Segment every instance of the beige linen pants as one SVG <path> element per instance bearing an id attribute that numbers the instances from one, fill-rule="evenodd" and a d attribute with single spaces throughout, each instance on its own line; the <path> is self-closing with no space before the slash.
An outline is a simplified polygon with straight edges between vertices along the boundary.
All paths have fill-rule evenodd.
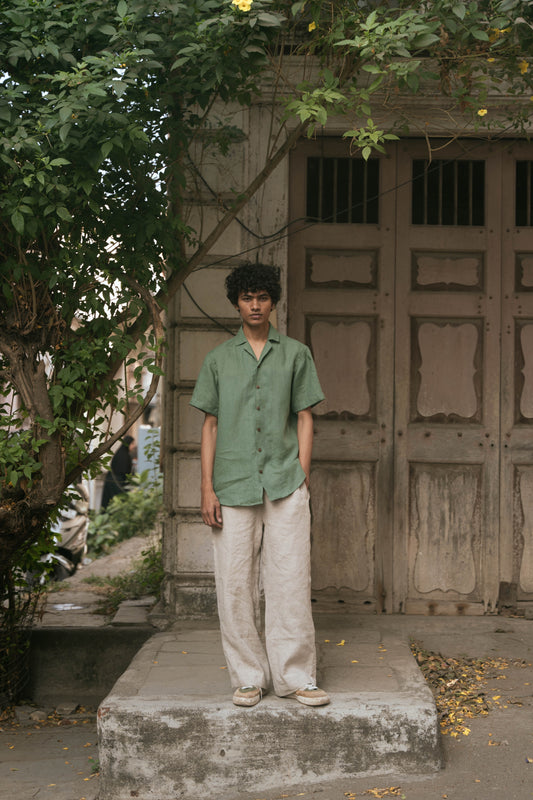
<path id="1" fill-rule="evenodd" d="M 263 504 L 249 507 L 222 507 L 223 528 L 213 530 L 216 588 L 223 647 L 232 687 L 254 685 L 269 689 L 272 680 L 275 694 L 284 696 L 316 680 L 316 657 L 315 634 L 311 610 L 310 583 L 310 525 L 309 492 L 303 483 L 295 492 L 283 499 L 270 501 L 265 492 Z M 261 638 L 259 607 L 261 582 L 265 597 L 265 641 Z"/>

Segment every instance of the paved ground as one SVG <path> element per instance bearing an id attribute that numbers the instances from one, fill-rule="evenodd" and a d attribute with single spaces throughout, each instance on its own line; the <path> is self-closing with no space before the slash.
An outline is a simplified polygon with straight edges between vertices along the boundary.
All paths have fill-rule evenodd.
<path id="1" fill-rule="evenodd" d="M 420 778 L 391 775 L 343 781 L 313 787 L 282 785 L 268 792 L 237 794 L 233 800 L 276 800 L 299 797 L 309 800 L 339 800 L 375 797 L 404 797 L 408 800 L 502 800 L 525 800 L 533 795 L 533 622 L 521 619 L 497 618 L 439 618 L 395 617 L 385 620 L 386 627 L 416 637 L 427 648 L 451 656 L 506 658 L 510 664 L 487 683 L 486 691 L 495 706 L 488 716 L 478 716 L 469 721 L 470 735 L 443 736 L 444 768 L 436 775 Z M 79 713 L 69 719 L 71 725 L 60 725 L 56 719 L 45 722 L 27 721 L 19 726 L 4 722 L 0 736 L 0 800 L 25 800 L 47 798 L 55 800 L 97 800 L 99 779 L 92 772 L 96 751 L 96 728 L 93 716 Z M 512 661 L 524 659 L 525 665 L 513 665 Z"/>
<path id="2" fill-rule="evenodd" d="M 442 736 L 444 768 L 434 775 L 413 778 L 394 774 L 316 784 L 312 787 L 285 784 L 268 791 L 236 794 L 231 800 L 291 800 L 297 796 L 306 800 L 350 800 L 354 798 L 397 797 L 413 800 L 524 800 L 533 796 L 533 621 L 516 618 L 493 617 L 450 618 L 444 617 L 367 617 L 366 625 L 374 621 L 380 630 L 418 640 L 427 649 L 449 656 L 506 659 L 507 666 L 496 671 L 484 688 L 493 708 L 487 716 L 477 716 L 468 721 L 469 735 Z M 0 800 L 26 800 L 48 798 L 55 800 L 98 800 L 98 776 L 94 772 L 98 757 L 95 718 L 89 709 L 62 715 L 52 714 L 53 709 L 41 709 L 37 719 L 28 719 L 30 709 L 21 709 L 19 721 L 1 720 L 0 725 Z M 69 621 L 68 610 L 60 616 L 66 626 Z"/>

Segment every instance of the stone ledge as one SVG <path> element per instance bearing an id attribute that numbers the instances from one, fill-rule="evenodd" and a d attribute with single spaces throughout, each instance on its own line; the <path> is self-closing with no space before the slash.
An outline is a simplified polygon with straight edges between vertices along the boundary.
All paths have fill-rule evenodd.
<path id="1" fill-rule="evenodd" d="M 262 791 L 284 784 L 311 784 L 326 780 L 365 775 L 435 772 L 440 766 L 438 722 L 434 702 L 406 642 L 392 636 L 381 637 L 378 631 L 367 631 L 366 636 L 337 626 L 335 640 L 325 641 L 327 631 L 318 632 L 320 685 L 331 694 L 332 704 L 321 708 L 307 708 L 294 701 L 268 694 L 259 705 L 247 710 L 233 706 L 217 629 L 178 630 L 154 635 L 144 646 L 99 708 L 100 768 L 100 800 L 125 800 L 133 796 L 149 800 L 201 800 L 213 792 L 220 799 L 232 800 L 238 791 Z"/>

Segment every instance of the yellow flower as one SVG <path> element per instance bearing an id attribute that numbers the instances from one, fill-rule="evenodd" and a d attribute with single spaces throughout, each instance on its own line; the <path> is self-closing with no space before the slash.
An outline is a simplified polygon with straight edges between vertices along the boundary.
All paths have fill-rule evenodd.
<path id="1" fill-rule="evenodd" d="M 252 3 L 253 0 L 232 0 L 232 4 L 237 7 L 240 11 L 246 12 L 250 11 Z"/>
<path id="2" fill-rule="evenodd" d="M 521 74 L 525 74 L 528 70 L 529 69 L 529 65 L 527 61 L 523 60 L 519 62 L 519 67 Z"/>
<path id="3" fill-rule="evenodd" d="M 311 32 L 317 28 L 315 20 L 308 25 L 308 31 Z"/>
<path id="4" fill-rule="evenodd" d="M 494 57 L 490 57 L 486 60 L 490 63 L 492 63 L 496 60 L 495 59 Z"/>
<path id="5" fill-rule="evenodd" d="M 512 29 L 508 28 L 503 29 L 493 28 L 495 29 L 491 29 L 491 31 L 489 34 L 489 41 L 492 42 L 496 41 L 499 38 L 504 34 L 509 32 Z"/>
<path id="6" fill-rule="evenodd" d="M 482 117 L 486 115 L 488 113 L 487 109 L 483 108 L 482 108 L 477 111 L 478 116 Z"/>

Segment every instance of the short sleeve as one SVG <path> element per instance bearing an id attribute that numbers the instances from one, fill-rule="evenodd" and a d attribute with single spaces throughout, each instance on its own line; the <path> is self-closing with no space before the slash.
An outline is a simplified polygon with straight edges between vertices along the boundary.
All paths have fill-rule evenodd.
<path id="1" fill-rule="evenodd" d="M 219 397 L 218 386 L 218 375 L 215 361 L 208 355 L 204 361 L 197 380 L 190 403 L 190 405 L 215 416 L 218 416 Z"/>
<path id="2" fill-rule="evenodd" d="M 307 408 L 311 407 L 324 400 L 324 395 L 321 388 L 314 363 L 309 348 L 303 347 L 296 357 L 292 383 L 291 402 L 291 410 L 295 413 Z"/>

